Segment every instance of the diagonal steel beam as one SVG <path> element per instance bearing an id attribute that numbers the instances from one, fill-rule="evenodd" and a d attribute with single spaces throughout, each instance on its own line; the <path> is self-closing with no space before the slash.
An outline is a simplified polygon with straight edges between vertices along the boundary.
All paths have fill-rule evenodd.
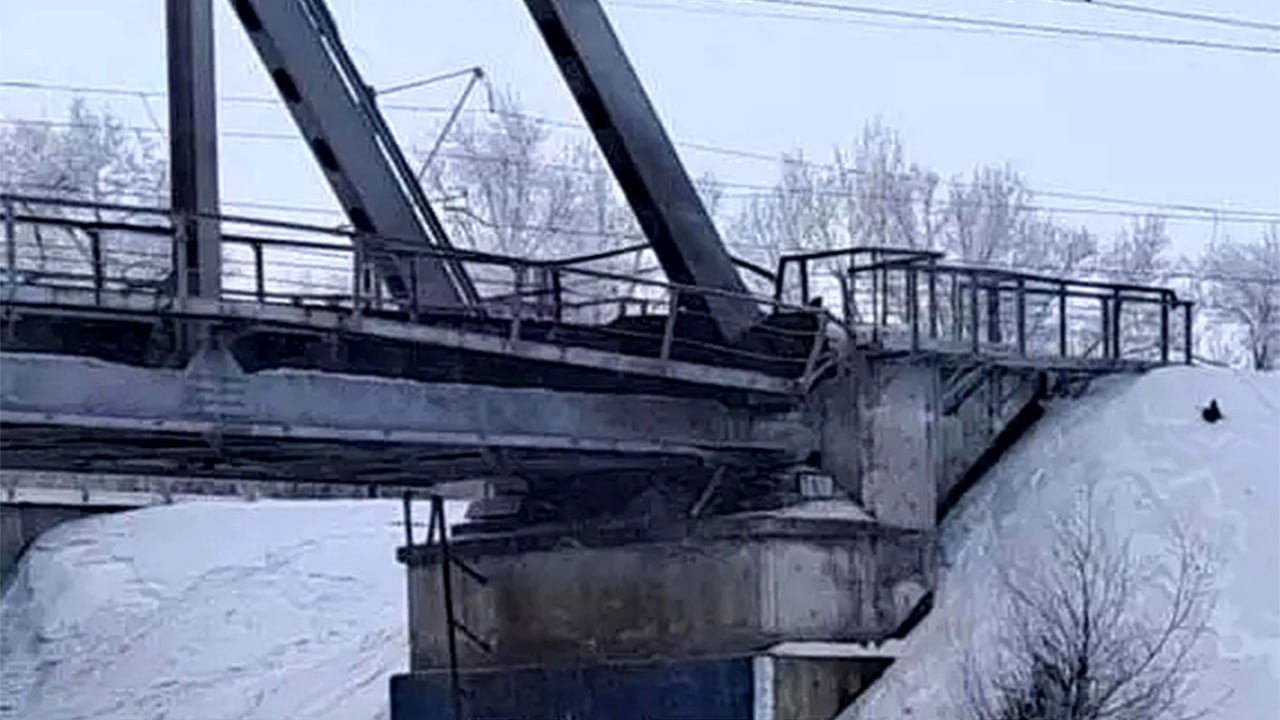
<path id="1" fill-rule="evenodd" d="M 598 0 L 524 0 L 658 258 L 672 282 L 744 295 L 748 292 L 720 238 Z M 760 312 L 754 301 L 706 292 L 695 298 L 696 304 L 710 313 L 724 336 L 737 337 L 755 322 Z"/>
<path id="2" fill-rule="evenodd" d="M 237 16 L 356 231 L 401 240 L 417 240 L 440 248 L 449 248 L 447 235 L 415 180 L 414 175 L 374 103 L 373 94 L 364 83 L 341 42 L 322 0 L 231 0 Z M 385 254 L 373 238 L 364 241 L 393 297 L 425 307 L 447 307 L 474 304 L 476 293 L 459 262 L 440 259 L 395 257 Z"/>

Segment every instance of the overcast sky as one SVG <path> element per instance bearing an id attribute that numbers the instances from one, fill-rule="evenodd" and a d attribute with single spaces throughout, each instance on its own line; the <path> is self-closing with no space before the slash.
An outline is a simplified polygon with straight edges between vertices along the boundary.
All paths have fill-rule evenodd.
<path id="1" fill-rule="evenodd" d="M 935 28 L 909 22 L 773 7 L 740 0 L 612 0 L 607 10 L 670 133 L 677 138 L 769 153 L 801 149 L 813 159 L 827 159 L 834 145 L 848 146 L 866 122 L 878 116 L 903 133 L 909 157 L 948 175 L 968 172 L 974 165 L 1007 162 L 1025 174 L 1035 188 L 1230 208 L 1280 210 L 1280 56 L 1105 40 L 1070 40 Z M 496 86 L 516 91 L 528 111 L 576 122 L 578 113 L 521 0 L 329 0 L 347 43 L 367 81 L 378 88 L 472 65 L 484 66 Z M 161 90 L 165 87 L 163 0 L 0 0 L 0 79 Z M 995 19 L 1280 47 L 1280 33 L 1163 19 L 1061 0 L 865 0 L 866 4 Z M 228 137 L 221 147 L 223 199 L 333 207 L 330 195 L 302 142 Z M 217 0 L 218 84 L 223 95 L 273 96 L 273 89 L 225 0 Z M 1280 0 L 1130 0 L 1137 4 L 1280 23 Z M 711 170 L 722 180 L 757 183 L 773 180 L 777 164 L 680 149 L 692 175 Z M 0 88 L 0 116 L 61 119 L 71 95 Z M 222 130 L 294 131 L 281 107 L 223 103 L 218 117 Z M 425 144 L 438 116 L 388 111 L 403 142 Z M 141 100 L 88 95 L 134 125 L 151 125 Z M 463 86 L 461 81 L 397 96 L 396 102 L 447 105 Z M 1209 235 L 1209 223 L 1174 224 L 1182 246 L 1191 251 Z M 1114 231 L 1116 220 L 1069 216 L 1102 232 Z M 1254 235 L 1257 226 L 1222 226 L 1237 235 Z M 163 100 L 152 100 L 154 114 L 165 123 Z M 1044 198 L 1044 204 L 1066 206 L 1068 201 Z"/>

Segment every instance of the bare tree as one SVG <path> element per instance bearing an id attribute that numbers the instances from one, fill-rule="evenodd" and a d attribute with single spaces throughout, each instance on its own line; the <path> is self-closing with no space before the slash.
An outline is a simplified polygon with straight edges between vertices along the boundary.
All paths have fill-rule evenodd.
<path id="1" fill-rule="evenodd" d="M 844 153 L 837 151 L 835 156 L 839 185 L 846 200 L 844 215 L 849 239 L 857 244 L 929 249 L 937 249 L 942 228 L 946 221 L 938 194 L 940 179 L 937 174 L 914 163 L 907 164 L 901 135 L 877 119 L 866 125 L 853 150 L 851 164 Z"/>
<path id="2" fill-rule="evenodd" d="M 1081 506 L 1058 522 L 1052 554 L 1034 565 L 1013 568 L 1003 575 L 1003 597 L 998 605 L 1004 630 L 998 649 L 988 662 L 968 663 L 964 703 L 975 720 L 1152 720 L 1196 717 L 1187 706 L 1199 665 L 1197 654 L 1213 603 L 1212 575 L 1205 548 L 1176 528 L 1162 557 L 1138 559 L 1127 540 L 1115 540 L 1099 526 L 1091 491 Z"/>
<path id="3" fill-rule="evenodd" d="M 127 130 L 121 121 L 106 110 L 94 113 L 82 98 L 74 98 L 70 105 L 66 122 L 25 124 L 0 129 L 0 188 L 9 193 L 109 202 L 139 202 L 154 204 L 166 198 L 168 184 L 167 163 L 162 150 L 152 139 L 139 132 Z"/>
<path id="4" fill-rule="evenodd" d="M 732 237 L 738 249 L 754 261 L 774 267 L 783 254 L 834 248 L 846 242 L 842 224 L 842 201 L 832 173 L 806 160 L 801 152 L 781 157 L 779 180 L 773 189 L 748 198 L 733 221 Z"/>
<path id="5" fill-rule="evenodd" d="M 461 199 L 446 206 L 446 220 L 453 234 L 465 247 L 517 257 L 546 258 L 626 244 L 638 229 L 595 145 L 585 140 L 558 144 L 543 121 L 523 112 L 517 97 L 509 93 L 498 93 L 495 112 L 461 121 L 453 130 L 423 180 L 434 191 Z"/>
<path id="6" fill-rule="evenodd" d="M 1280 225 L 1270 224 L 1255 243 L 1237 242 L 1229 239 L 1211 244 L 1201 257 L 1200 266 L 1207 288 L 1204 297 L 1208 309 L 1222 314 L 1225 318 L 1243 328 L 1243 343 L 1249 365 L 1256 370 L 1275 370 L 1280 352 Z"/>
<path id="7" fill-rule="evenodd" d="M 1134 218 L 1129 227 L 1119 233 L 1101 259 L 1110 274 L 1135 283 L 1155 283 L 1163 280 L 1169 268 L 1169 264 L 1166 253 L 1171 243 L 1167 230 L 1165 218 L 1157 214 L 1148 214 Z"/>
<path id="8" fill-rule="evenodd" d="M 548 149 L 549 132 L 542 122 L 521 113 L 517 99 L 507 93 L 498 97 L 498 112 L 461 123 L 448 138 L 447 148 L 428 169 L 427 182 L 446 194 L 459 193 L 464 201 L 451 205 L 447 220 L 453 235 L 467 248 L 530 258 L 554 251 L 565 235 L 554 231 L 573 219 L 576 185 L 566 173 L 556 172 Z"/>
<path id="9" fill-rule="evenodd" d="M 454 128 L 423 180 L 433 192 L 459 198 L 445 207 L 445 221 L 452 236 L 467 248 L 511 257 L 535 260 L 559 259 L 621 248 L 643 241 L 634 217 L 623 201 L 618 187 L 594 144 L 586 140 L 559 144 L 543 121 L 523 113 L 517 98 L 506 92 L 497 96 L 495 112 L 466 120 Z M 638 293 L 638 284 L 573 277 L 575 282 L 562 287 L 566 302 L 584 303 Z M 650 252 L 634 252 L 593 263 L 593 268 L 628 275 L 656 275 L 658 268 Z M 513 290 L 509 272 L 494 266 L 469 267 L 483 295 L 502 294 Z"/>
<path id="10" fill-rule="evenodd" d="M 1015 259 L 1033 214 L 1029 207 L 1032 195 L 1024 179 L 1009 167 L 986 167 L 974 171 L 970 179 L 965 181 L 958 178 L 952 181 L 946 205 L 947 221 L 944 246 L 950 255 L 965 261 L 984 264 L 1008 263 Z"/>
<path id="11" fill-rule="evenodd" d="M 105 110 L 96 113 L 79 97 L 70 103 L 66 122 L 25 124 L 0 129 L 0 191 L 17 195 L 131 205 L 162 206 L 167 203 L 168 171 L 162 147 L 140 132 L 127 130 L 121 121 Z M 85 237 L 73 228 L 22 227 L 15 250 L 20 268 L 37 272 L 87 272 L 91 256 Z M 107 275 L 122 273 L 128 275 L 141 266 L 149 276 L 167 272 L 167 249 L 153 240 L 121 232 L 101 233 Z M 130 211 L 74 210 L 45 203 L 20 202 L 27 210 L 47 214 L 68 215 L 87 220 L 126 220 L 160 222 L 163 218 L 152 215 L 137 217 Z"/>

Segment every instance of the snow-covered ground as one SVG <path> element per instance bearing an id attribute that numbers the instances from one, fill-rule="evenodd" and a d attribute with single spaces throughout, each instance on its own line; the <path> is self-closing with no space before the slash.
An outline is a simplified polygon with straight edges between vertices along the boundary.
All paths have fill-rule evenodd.
<path id="1" fill-rule="evenodd" d="M 404 667 L 407 658 L 403 569 L 393 559 L 403 534 L 398 503 L 385 501 L 192 503 L 96 517 L 58 527 L 37 541 L 0 604 L 0 718 L 367 719 L 386 717 L 388 676 Z M 1106 380 L 1082 399 L 1059 403 L 961 503 L 943 529 L 943 573 L 934 611 L 904 644 L 904 655 L 842 719 L 961 718 L 952 706 L 964 649 L 991 645 L 990 595 L 997 561 L 1011 554 L 1026 558 L 1047 550 L 1049 518 L 1071 505 L 1091 477 L 1117 530 L 1158 537 L 1171 517 L 1194 522 L 1224 559 L 1217 576 L 1221 591 L 1214 619 L 1216 655 L 1200 697 L 1215 700 L 1228 688 L 1232 694 L 1211 718 L 1280 718 L 1280 376 L 1175 367 L 1139 377 Z M 1214 426 L 1202 422 L 1196 408 L 1216 396 L 1227 418 Z"/>
<path id="2" fill-rule="evenodd" d="M 1280 373 L 1260 374 L 1211 369 L 1169 368 L 1135 378 L 1109 378 L 1080 400 L 1059 403 L 968 495 L 942 528 L 940 582 L 933 611 L 906 640 L 902 656 L 870 691 L 842 714 L 839 720 L 962 719 L 962 665 L 966 657 L 983 658 L 995 642 L 992 591 L 1000 586 L 996 566 L 1012 557 L 1028 563 L 1047 556 L 1053 537 L 1048 528 L 1053 518 L 1071 511 L 1092 479 L 1099 523 L 1116 537 L 1134 536 L 1136 553 L 1167 543 L 1171 519 L 1190 527 L 1219 558 L 1216 577 L 1217 599 L 1204 659 L 1208 664 L 1192 702 L 1193 709 L 1209 708 L 1208 719 L 1280 719 Z M 1204 422 L 1197 409 L 1216 397 L 1227 418 L 1213 426 Z"/>
<path id="3" fill-rule="evenodd" d="M 33 543 L 0 606 L 0 718 L 49 719 L 93 718 L 271 719 L 287 718 L 369 720 L 387 716 L 388 677 L 408 664 L 404 570 L 394 559 L 395 548 L 404 541 L 400 502 L 391 501 L 263 501 L 259 502 L 195 502 L 94 517 L 59 526 Z M 428 505 L 415 506 L 415 526 L 427 518 Z M 459 516 L 463 506 L 450 503 L 451 520 Z"/>

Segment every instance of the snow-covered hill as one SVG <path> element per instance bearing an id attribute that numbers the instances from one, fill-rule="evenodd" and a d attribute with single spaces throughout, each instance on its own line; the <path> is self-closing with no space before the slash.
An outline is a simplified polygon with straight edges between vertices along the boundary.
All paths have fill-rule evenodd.
<path id="1" fill-rule="evenodd" d="M 83 718 L 134 720 L 139 718 L 368 720 L 387 716 L 388 677 L 408 664 L 404 572 L 393 552 L 404 539 L 400 503 L 392 501 L 265 501 L 261 502 L 197 502 L 94 517 L 62 525 L 36 540 L 0 604 L 0 717 L 36 720 Z M 426 504 L 416 508 L 415 525 L 428 517 Z M 455 519 L 463 507 L 450 505 Z"/>
<path id="2" fill-rule="evenodd" d="M 1053 538 L 1048 529 L 1052 518 L 1070 511 L 1091 479 L 1101 522 L 1115 536 L 1134 535 L 1135 547 L 1149 550 L 1167 542 L 1171 518 L 1192 527 L 1220 558 L 1216 581 L 1218 597 L 1211 623 L 1214 636 L 1206 648 L 1207 667 L 1192 705 L 1211 709 L 1208 718 L 1231 720 L 1280 718 L 1280 374 L 1243 373 L 1214 369 L 1169 368 L 1135 378 L 1109 378 L 1081 400 L 1059 403 L 968 495 L 941 529 L 942 572 L 934 610 L 906 640 L 904 654 L 867 694 L 842 714 L 839 720 L 962 719 L 962 665 L 968 651 L 980 659 L 995 642 L 992 591 L 1000 586 L 995 567 L 1009 558 L 1034 561 L 1047 556 Z M 1197 409 L 1216 397 L 1227 418 L 1213 426 L 1202 421 Z"/>

